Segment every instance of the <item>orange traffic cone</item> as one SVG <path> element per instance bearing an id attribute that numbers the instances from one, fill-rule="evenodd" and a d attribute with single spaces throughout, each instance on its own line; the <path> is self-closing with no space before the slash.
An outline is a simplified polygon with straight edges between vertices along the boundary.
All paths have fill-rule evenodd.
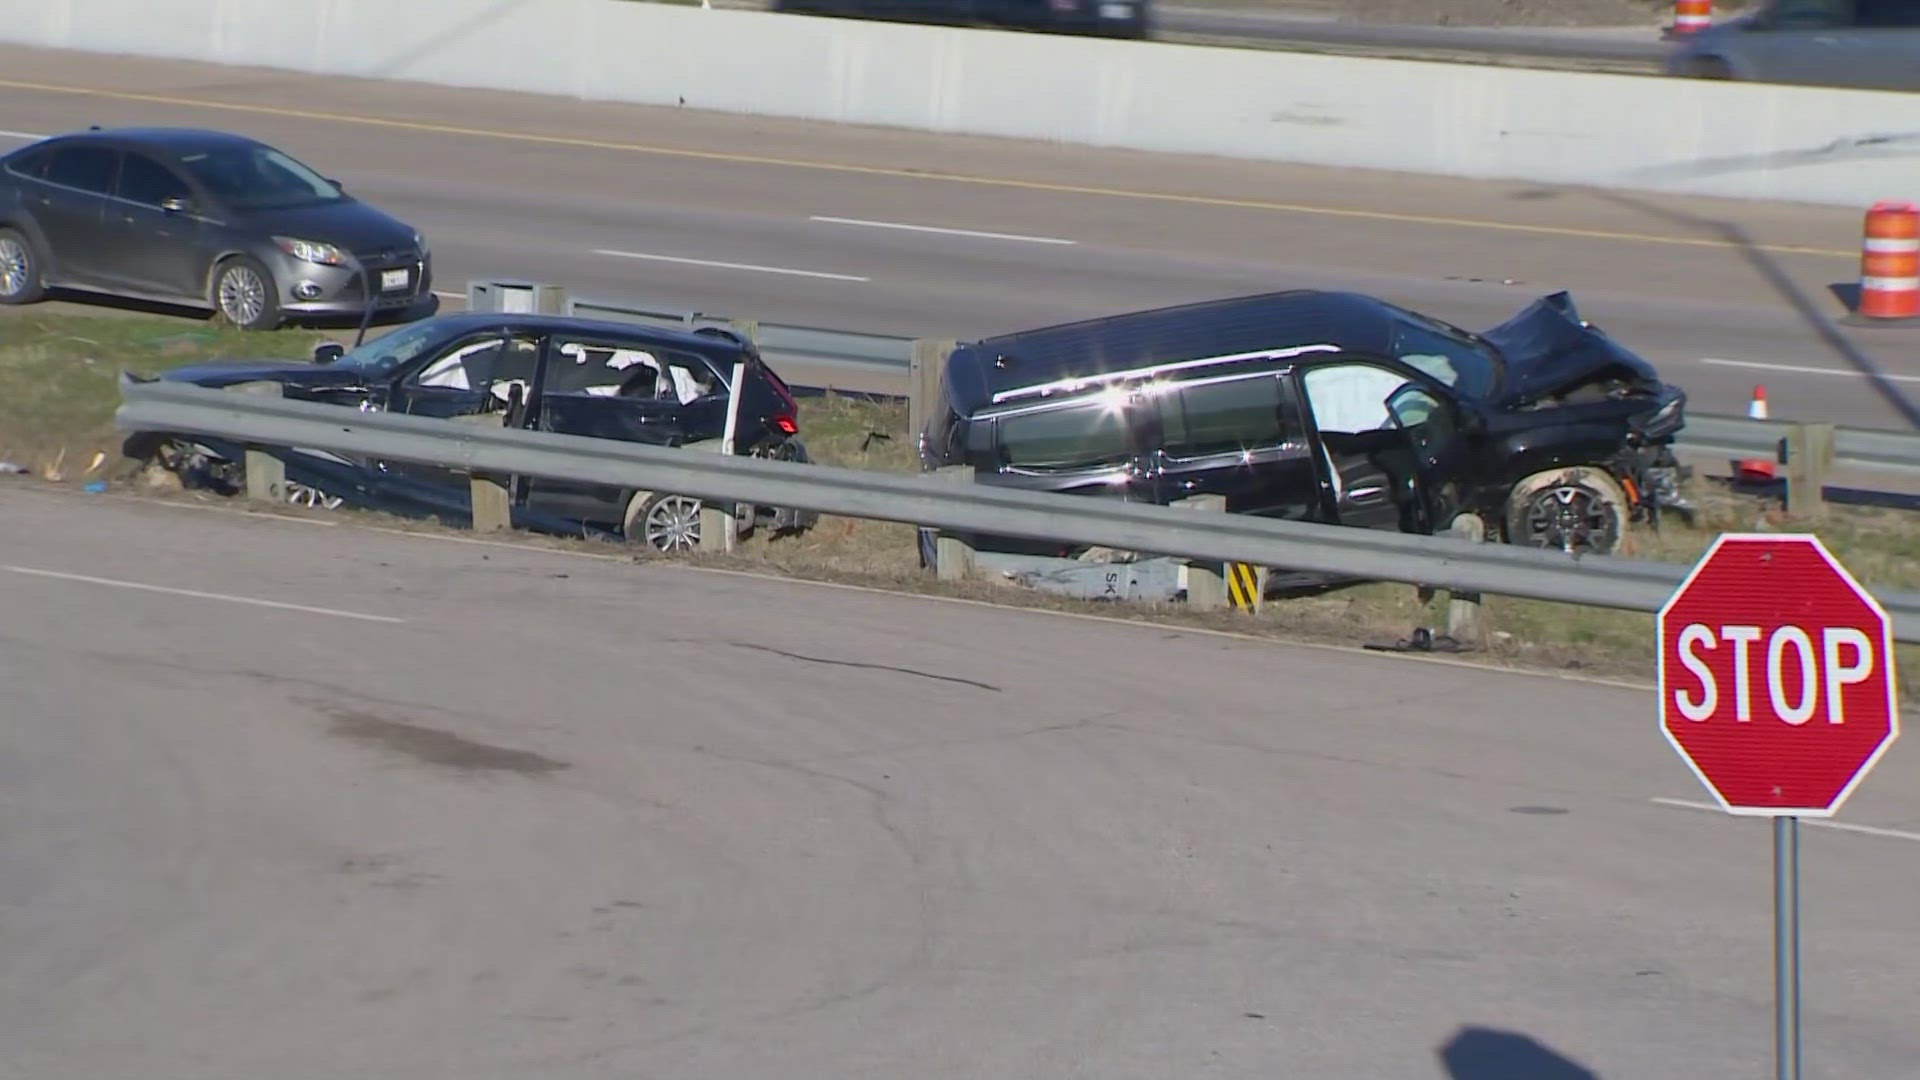
<path id="1" fill-rule="evenodd" d="M 1776 478 L 1776 462 L 1762 458 L 1748 458 L 1739 461 L 1737 467 L 1740 479 L 1752 481 L 1770 481 Z M 1748 418 L 1763 421 L 1769 419 L 1765 385 L 1757 385 L 1754 389 L 1748 412 Z"/>

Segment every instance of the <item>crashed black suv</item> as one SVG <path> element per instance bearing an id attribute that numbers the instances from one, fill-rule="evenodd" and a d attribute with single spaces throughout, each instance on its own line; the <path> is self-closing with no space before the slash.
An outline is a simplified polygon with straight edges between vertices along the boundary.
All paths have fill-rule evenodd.
<path id="1" fill-rule="evenodd" d="M 259 380 L 277 383 L 287 398 L 653 445 L 678 446 L 722 439 L 734 395 L 739 396 L 734 453 L 808 462 L 798 431 L 796 399 L 746 338 L 719 326 L 686 331 L 540 315 L 467 313 L 425 319 L 347 351 L 332 342 L 317 347 L 313 363 L 221 363 L 173 369 L 159 378 L 221 389 Z M 664 551 L 688 550 L 699 544 L 700 501 L 687 495 L 515 476 L 508 485 L 514 526 L 556 534 L 619 537 Z M 330 508 L 345 504 L 404 515 L 464 520 L 471 514 L 470 484 L 461 472 L 406 462 L 356 458 L 310 449 L 280 448 L 272 452 L 284 462 L 290 500 Z M 244 447 L 205 436 L 139 431 L 128 438 L 125 453 L 138 460 L 155 460 L 187 482 L 233 492 L 243 486 Z M 782 508 L 734 506 L 743 529 L 765 523 L 775 534 L 810 529 L 818 515 Z M 741 385 L 733 385 L 736 366 L 743 366 Z"/>
<path id="2" fill-rule="evenodd" d="M 1196 495 L 1223 495 L 1229 512 L 1424 533 L 1445 529 L 1462 511 L 1480 515 L 1492 536 L 1520 544 L 1596 553 L 1612 551 L 1631 520 L 1656 520 L 1664 508 L 1686 513 L 1670 442 L 1683 423 L 1684 391 L 1664 383 L 1649 364 L 1582 319 L 1566 292 L 1543 296 L 1506 323 L 1479 335 L 1366 295 L 1300 289 L 1124 314 L 963 344 L 951 355 L 919 446 L 923 468 L 971 463 L 984 482 L 1161 504 Z M 994 550 L 1071 555 L 1045 544 L 995 540 Z"/>

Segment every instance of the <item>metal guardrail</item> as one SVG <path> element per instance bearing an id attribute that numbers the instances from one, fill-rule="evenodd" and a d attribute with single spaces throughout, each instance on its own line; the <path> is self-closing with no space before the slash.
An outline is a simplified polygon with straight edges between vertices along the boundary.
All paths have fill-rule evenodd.
<path id="1" fill-rule="evenodd" d="M 989 483 L 961 484 L 936 476 L 885 474 L 820 465 L 681 451 L 579 436 L 476 426 L 427 417 L 352 410 L 327 404 L 236 394 L 179 383 L 135 381 L 123 374 L 116 424 L 124 430 L 220 436 L 252 445 L 308 448 L 428 464 L 471 473 L 512 474 L 681 493 L 716 502 L 744 502 L 950 530 L 1112 548 L 1225 563 L 1234 562 L 1641 612 L 1658 611 L 1688 572 L 1685 565 L 1605 556 L 1577 557 L 1543 549 L 1232 514 L 1197 515 L 1178 508 L 1007 488 Z M 1920 643 L 1920 593 L 1879 593 L 1900 641 Z"/>
<path id="2" fill-rule="evenodd" d="M 769 361 L 797 360 L 883 370 L 892 375 L 907 372 L 916 339 L 787 324 L 763 323 L 623 301 L 566 299 L 560 310 L 580 317 L 678 327 L 727 322 L 748 329 Z M 1774 458 L 1791 425 L 1787 422 L 1688 412 L 1686 426 L 1675 441 L 1681 450 L 1723 453 L 1733 456 Z M 1834 465 L 1920 476 L 1920 435 L 1881 430 L 1840 427 L 1835 430 Z M 502 290 L 549 288 L 528 283 L 501 281 L 470 284 L 470 306 L 479 310 Z M 501 310 L 532 310 L 522 305 Z"/>

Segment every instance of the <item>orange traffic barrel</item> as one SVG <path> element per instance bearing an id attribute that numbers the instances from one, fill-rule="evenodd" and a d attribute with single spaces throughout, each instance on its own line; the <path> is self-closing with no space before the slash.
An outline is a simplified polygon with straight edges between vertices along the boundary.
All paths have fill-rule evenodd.
<path id="1" fill-rule="evenodd" d="M 1859 314 L 1871 318 L 1907 318 L 1920 316 L 1920 208 L 1909 202 L 1882 201 L 1871 207 L 1866 213 L 1861 268 Z"/>
<path id="2" fill-rule="evenodd" d="M 1691 34 L 1707 28 L 1711 24 L 1712 0 L 1675 0 L 1675 16 L 1673 30 L 1676 34 Z"/>

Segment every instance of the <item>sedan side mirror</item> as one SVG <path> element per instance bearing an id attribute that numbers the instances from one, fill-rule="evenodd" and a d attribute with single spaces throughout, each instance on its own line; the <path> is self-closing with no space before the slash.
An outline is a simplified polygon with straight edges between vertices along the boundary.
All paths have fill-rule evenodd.
<path id="1" fill-rule="evenodd" d="M 344 346 L 337 342 L 328 341 L 316 345 L 312 352 L 313 361 L 318 364 L 328 364 L 340 358 L 344 353 Z"/>

